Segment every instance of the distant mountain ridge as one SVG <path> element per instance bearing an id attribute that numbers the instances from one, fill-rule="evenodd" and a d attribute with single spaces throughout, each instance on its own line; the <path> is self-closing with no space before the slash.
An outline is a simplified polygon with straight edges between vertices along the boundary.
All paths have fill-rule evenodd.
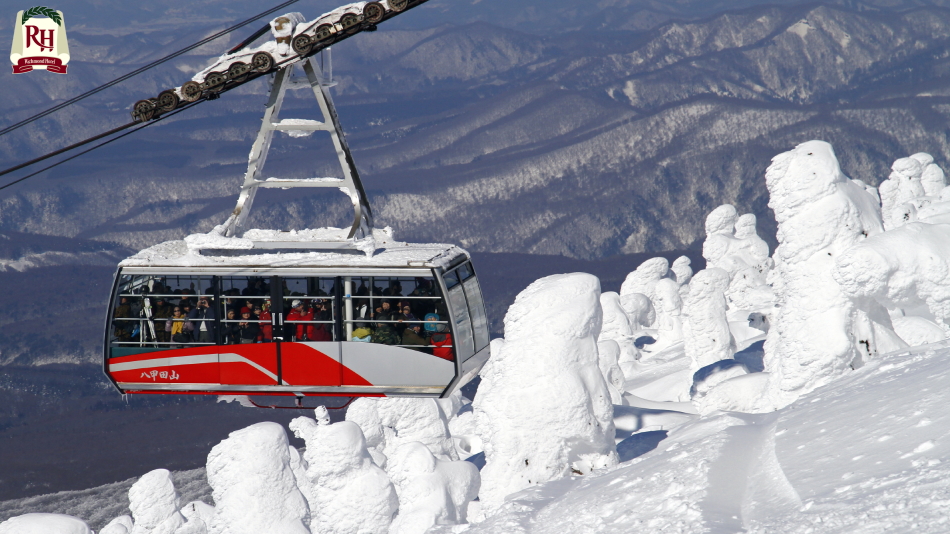
<path id="1" fill-rule="evenodd" d="M 685 249 L 702 240 L 705 213 L 727 201 L 760 217 L 760 233 L 770 241 L 774 232 L 762 175 L 772 156 L 804 140 L 818 138 L 833 142 L 847 174 L 874 184 L 885 177 L 894 158 L 928 150 L 942 165 L 950 154 L 945 131 L 950 102 L 946 90 L 950 11 L 935 5 L 894 12 L 865 3 L 754 6 L 718 13 L 713 3 L 685 2 L 664 7 L 671 17 L 692 4 L 702 16 L 664 21 L 649 29 L 594 31 L 585 22 L 541 35 L 477 21 L 418 29 L 392 29 L 359 36 L 335 48 L 336 100 L 380 224 L 393 226 L 401 240 L 454 241 L 475 251 L 553 254 L 589 259 L 624 253 Z M 0 229 L 101 240 L 136 248 L 218 225 L 231 209 L 267 88 L 260 82 L 65 166 L 0 198 Z M 123 115 L 133 100 L 181 83 L 207 56 L 195 54 L 46 123 L 0 138 L 4 164 L 20 161 L 25 154 L 103 129 Z M 260 226 L 299 227 L 341 223 L 346 217 L 346 199 L 335 197 L 294 197 L 281 204 L 259 201 L 252 223 Z M 267 173 L 308 176 L 332 174 L 332 167 L 309 160 L 311 143 L 279 137 Z M 185 27 L 170 33 L 131 34 L 110 48 L 87 27 L 77 31 L 78 50 L 96 48 L 105 62 L 131 56 L 124 40 L 183 43 L 192 37 Z M 605 1 L 586 11 L 592 19 L 619 21 L 660 4 Z M 15 79 L 23 108 L 30 90 L 52 92 L 39 77 Z M 551 13 L 567 14 L 579 4 L 565 1 L 550 4 Z M 284 116 L 313 109 L 305 102 L 288 105 Z M 445 6 L 434 0 L 420 9 L 426 18 Z M 102 64 L 111 73 L 127 70 L 126 65 Z M 485 0 L 482 16 L 501 5 Z"/>

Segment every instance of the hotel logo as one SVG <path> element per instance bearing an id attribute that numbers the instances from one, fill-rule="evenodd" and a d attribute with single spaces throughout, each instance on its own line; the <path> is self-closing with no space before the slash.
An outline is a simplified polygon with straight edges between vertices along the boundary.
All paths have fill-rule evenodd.
<path id="1" fill-rule="evenodd" d="M 17 74 L 29 72 L 35 69 L 44 69 L 50 72 L 65 74 L 70 56 L 67 40 L 63 13 L 44 6 L 38 6 L 17 13 L 15 23 L 13 44 L 10 57 L 13 65 L 13 72 Z"/>

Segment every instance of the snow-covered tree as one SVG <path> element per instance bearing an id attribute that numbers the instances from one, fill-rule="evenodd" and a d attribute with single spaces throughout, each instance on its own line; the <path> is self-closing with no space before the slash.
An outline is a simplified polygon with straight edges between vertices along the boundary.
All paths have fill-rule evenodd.
<path id="1" fill-rule="evenodd" d="M 310 513 L 307 501 L 298 488 L 290 463 L 289 442 L 283 427 L 277 423 L 261 422 L 234 432 L 212 449 L 207 460 L 207 475 L 216 506 L 209 530 L 210 534 L 259 534 L 263 532 L 274 534 L 309 534 Z"/>
<path id="2" fill-rule="evenodd" d="M 596 339 L 601 327 L 600 282 L 590 274 L 575 273 L 545 277 L 534 282 L 518 295 L 505 317 L 505 338 L 492 340 L 492 357 L 482 372 L 478 394 L 473 403 L 477 431 L 484 447 L 486 464 L 481 472 L 483 486 L 478 497 L 486 509 L 497 508 L 510 493 L 574 473 L 586 473 L 595 468 L 617 464 L 617 455 L 614 442 L 613 409 L 608 389 L 599 367 Z"/>
<path id="3" fill-rule="evenodd" d="M 179 527 L 174 534 L 208 534 L 209 530 L 208 526 L 212 522 L 215 508 L 201 501 L 194 501 L 184 506 L 180 511 L 186 520 L 185 524 Z"/>
<path id="4" fill-rule="evenodd" d="M 435 456 L 445 460 L 457 460 L 458 456 L 448 430 L 448 422 L 445 412 L 436 399 L 391 397 L 393 398 L 369 398 L 359 399 L 350 406 L 345 420 L 356 422 L 368 437 L 367 443 L 388 457 L 391 452 L 404 443 L 415 441 L 423 442 Z"/>
<path id="5" fill-rule="evenodd" d="M 732 358 L 736 349 L 735 342 L 729 328 L 726 312 L 725 292 L 729 284 L 729 274 L 720 268 L 707 268 L 696 274 L 689 283 L 689 291 L 684 310 L 686 318 L 685 333 L 685 351 L 691 362 L 690 368 L 694 372 L 703 367 L 721 360 Z"/>
<path id="6" fill-rule="evenodd" d="M 682 311 L 683 303 L 680 293 L 680 287 L 673 279 L 665 278 L 658 281 L 655 286 L 653 302 L 656 312 L 656 320 L 655 327 L 657 331 L 657 339 L 654 350 L 666 347 L 683 340 L 683 322 Z"/>
<path id="7" fill-rule="evenodd" d="M 409 442 L 401 445 L 392 452 L 390 472 L 399 500 L 399 512 L 390 529 L 390 534 L 424 534 L 432 525 L 458 524 L 466 522 L 469 503 L 477 497 L 480 483 L 479 471 L 474 464 L 464 461 L 445 461 L 436 458 L 423 443 Z"/>
<path id="8" fill-rule="evenodd" d="M 623 394 L 625 391 L 625 377 L 626 373 L 619 361 L 621 351 L 620 347 L 616 341 L 612 339 L 606 339 L 598 342 L 599 366 L 609 390 L 612 404 L 619 405 L 623 405 Z M 626 362 L 629 370 L 635 365 L 635 362 Z M 631 369 L 630 373 L 632 376 L 633 372 Z"/>
<path id="9" fill-rule="evenodd" d="M 621 364 L 630 364 L 640 359 L 640 353 L 634 342 L 633 331 L 627 314 L 622 306 L 620 296 L 615 292 L 603 292 L 600 297 L 603 321 L 601 331 L 598 337 L 598 341 L 613 340 L 618 344 L 620 351 L 618 359 Z"/>
<path id="10" fill-rule="evenodd" d="M 641 293 L 630 293 L 621 296 L 620 301 L 622 306 L 628 317 L 631 328 L 634 332 L 648 328 L 656 322 L 656 313 L 652 302 L 649 297 Z"/>
<path id="11" fill-rule="evenodd" d="M 297 417 L 289 424 L 295 435 L 306 442 L 306 449 L 303 456 L 307 477 L 310 481 L 307 501 L 312 504 L 310 530 L 321 534 L 380 534 L 387 533 L 398 508 L 396 493 L 386 473 L 374 463 L 368 452 L 363 432 L 356 423 L 349 420 L 330 425 L 327 419 L 317 420 L 305 417 Z"/>
<path id="12" fill-rule="evenodd" d="M 757 235 L 756 218 L 753 214 L 738 215 L 736 209 L 731 205 L 726 204 L 718 207 L 709 214 L 706 221 L 707 236 L 703 246 L 703 255 L 707 262 L 707 268 L 720 268 L 728 273 L 730 282 L 726 292 L 726 299 L 731 310 L 751 310 L 767 308 L 771 305 L 772 293 L 767 284 L 767 274 L 772 265 L 767 243 Z"/>
<path id="13" fill-rule="evenodd" d="M 647 296 L 655 304 L 655 295 L 654 290 L 658 281 L 669 276 L 669 263 L 667 259 L 662 257 L 656 257 L 645 261 L 638 266 L 636 270 L 628 274 L 621 286 L 620 297 L 635 293 L 639 293 Z M 654 326 L 651 324 L 645 326 Z"/>
<path id="14" fill-rule="evenodd" d="M 765 346 L 765 365 L 770 374 L 770 397 L 776 406 L 784 406 L 850 369 L 859 353 L 852 332 L 855 306 L 832 277 L 832 268 L 838 256 L 860 241 L 883 230 L 876 201 L 863 187 L 846 177 L 841 171 L 831 145 L 821 141 L 809 141 L 775 157 L 766 173 L 766 182 L 770 195 L 769 205 L 777 216 L 779 245 L 774 254 L 775 266 L 770 276 L 780 306 L 772 320 Z"/>
<path id="15" fill-rule="evenodd" d="M 165 469 L 156 469 L 142 476 L 129 490 L 129 505 L 134 523 L 130 534 L 173 534 L 184 523 L 185 519 L 179 512 L 179 497 L 171 477 L 171 473 Z"/>

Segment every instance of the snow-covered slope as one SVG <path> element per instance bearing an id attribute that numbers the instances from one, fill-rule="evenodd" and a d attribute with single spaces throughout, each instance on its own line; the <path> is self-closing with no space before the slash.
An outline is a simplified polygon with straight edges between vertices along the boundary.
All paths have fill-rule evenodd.
<path id="1" fill-rule="evenodd" d="M 528 533 L 731 532 L 790 533 L 893 532 L 943 533 L 948 530 L 946 508 L 950 500 L 950 417 L 945 408 L 950 401 L 950 344 L 946 342 L 891 355 L 870 364 L 835 383 L 815 391 L 775 414 L 754 416 L 722 414 L 680 425 L 653 451 L 594 476 L 577 476 L 525 490 L 509 497 L 502 512 L 464 531 L 468 533 Z"/>
<path id="2" fill-rule="evenodd" d="M 690 533 L 698 532 L 729 533 L 745 529 L 759 533 L 819 533 L 908 531 L 937 534 L 947 531 L 946 507 L 950 501 L 950 415 L 945 408 L 950 401 L 950 341 L 888 355 L 770 415 L 721 414 L 680 424 L 654 450 L 602 472 L 558 480 L 511 495 L 497 514 L 461 530 L 457 527 L 435 528 L 429 532 L 506 533 L 626 533 L 640 531 Z M 81 517 L 95 528 L 124 512 L 132 480 L 77 492 L 66 492 L 0 503 L 0 519 L 29 512 L 64 513 Z M 211 498 L 202 470 L 174 474 L 182 501 Z"/>

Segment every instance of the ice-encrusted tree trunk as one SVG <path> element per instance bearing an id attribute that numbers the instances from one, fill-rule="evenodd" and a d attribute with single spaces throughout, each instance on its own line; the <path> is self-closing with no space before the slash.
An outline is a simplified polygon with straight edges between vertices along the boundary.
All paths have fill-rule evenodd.
<path id="1" fill-rule="evenodd" d="M 216 506 L 209 530 L 210 534 L 309 534 L 310 511 L 306 499 L 298 488 L 291 466 L 288 438 L 282 426 L 272 422 L 262 422 L 234 432 L 212 449 L 207 460 L 207 475 Z"/>
<path id="2" fill-rule="evenodd" d="M 434 525 L 460 524 L 466 522 L 469 504 L 477 497 L 480 481 L 478 469 L 473 463 L 464 461 L 446 461 L 435 458 L 426 446 L 418 442 L 409 442 L 401 445 L 392 453 L 390 474 L 399 499 L 399 512 L 390 529 L 390 534 L 423 534 Z"/>
<path id="3" fill-rule="evenodd" d="M 212 521 L 214 516 L 214 507 L 211 506 L 201 501 L 193 501 L 183 507 L 179 512 L 186 518 L 186 523 L 176 530 L 174 534 L 208 534 L 209 531 L 208 526 Z M 290 451 L 297 451 L 291 447 Z"/>
<path id="4" fill-rule="evenodd" d="M 946 185 L 946 179 L 944 171 L 935 163 L 933 157 L 927 153 L 918 153 L 910 156 L 916 160 L 924 167 L 920 179 L 925 195 L 932 197 L 937 197 Z"/>
<path id="5" fill-rule="evenodd" d="M 776 407 L 788 405 L 801 395 L 811 391 L 850 369 L 858 353 L 852 335 L 854 304 L 842 291 L 831 275 L 836 258 L 859 241 L 882 231 L 879 212 L 874 198 L 860 185 L 847 178 L 841 171 L 831 145 L 821 141 L 809 141 L 775 157 L 766 172 L 766 182 L 770 195 L 769 207 L 773 208 L 778 226 L 778 247 L 774 253 L 775 267 L 770 273 L 779 307 L 771 324 L 765 345 L 765 367 L 769 373 L 769 396 Z"/>
<path id="6" fill-rule="evenodd" d="M 536 281 L 518 295 L 505 317 L 505 338 L 492 341 L 492 357 L 482 372 L 478 394 L 473 403 L 477 432 L 484 446 L 486 463 L 481 472 L 482 486 L 479 496 L 483 506 L 489 511 L 501 505 L 505 496 L 535 484 L 541 484 L 576 472 L 585 474 L 595 468 L 613 465 L 618 462 L 614 439 L 613 409 L 608 389 L 598 365 L 597 338 L 601 327 L 600 282 L 590 274 L 575 273 L 545 277 Z"/>
<path id="7" fill-rule="evenodd" d="M 612 404 L 619 405 L 623 405 L 623 395 L 625 391 L 626 374 L 629 372 L 633 377 L 634 372 L 632 369 L 636 362 L 628 362 L 627 366 L 629 371 L 624 371 L 619 361 L 621 350 L 619 345 L 614 339 L 606 339 L 598 342 L 599 366 L 609 390 Z"/>
<path id="8" fill-rule="evenodd" d="M 925 195 L 925 190 L 921 181 L 921 177 L 924 167 L 919 160 L 913 157 L 907 157 L 896 160 L 892 166 L 892 172 L 886 181 L 881 183 L 878 189 L 880 195 L 884 228 L 889 230 L 900 226 L 910 221 L 911 215 L 916 212 L 917 206 L 912 206 L 912 211 L 905 214 L 903 205 Z"/>
<path id="9" fill-rule="evenodd" d="M 720 268 L 729 274 L 730 283 L 725 295 L 730 310 L 753 310 L 771 307 L 772 294 L 766 280 L 768 272 L 772 265 L 768 245 L 757 235 L 756 218 L 752 213 L 740 216 L 732 205 L 725 204 L 716 208 L 707 217 L 705 226 L 707 235 L 703 245 L 703 255 L 707 263 L 707 268 Z"/>
<path id="10" fill-rule="evenodd" d="M 881 305 L 893 309 L 926 306 L 946 333 L 950 335 L 950 224 L 929 224 L 914 222 L 872 237 L 852 248 L 837 259 L 833 275 L 847 295 L 852 297 L 873 299 Z"/>
<path id="11" fill-rule="evenodd" d="M 353 405 L 357 405 L 355 410 L 349 409 L 345 420 L 356 422 L 372 441 L 367 441 L 386 457 L 403 443 L 415 441 L 424 443 L 436 457 L 445 460 L 457 460 L 458 456 L 449 432 L 447 417 L 437 400 L 428 398 L 396 398 L 360 399 Z"/>
<path id="12" fill-rule="evenodd" d="M 620 294 L 622 299 L 627 296 L 633 294 L 644 294 L 655 306 L 655 288 L 658 282 L 666 277 L 670 274 L 669 267 L 669 261 L 665 258 L 661 257 L 657 257 L 646 260 L 642 263 L 632 272 L 628 274 L 621 286 Z M 651 327 L 655 324 L 651 322 L 650 324 L 644 324 L 645 327 Z M 630 320 L 635 320 L 632 316 Z"/>
<path id="13" fill-rule="evenodd" d="M 639 293 L 629 293 L 620 297 L 620 301 L 623 308 L 628 317 L 631 328 L 634 332 L 643 329 L 648 328 L 656 322 L 656 311 L 650 298 L 643 294 Z"/>
<path id="14" fill-rule="evenodd" d="M 180 503 L 178 494 L 171 477 L 171 473 L 165 469 L 156 469 L 142 476 L 129 490 L 129 505 L 134 523 L 130 534 L 173 534 L 185 521 L 184 517 L 178 511 Z"/>
<path id="15" fill-rule="evenodd" d="M 634 342 L 633 330 L 626 312 L 622 306 L 620 296 L 615 292 L 603 292 L 600 298 L 603 320 L 601 331 L 598 337 L 598 341 L 613 340 L 618 344 L 620 351 L 618 360 L 621 365 L 630 364 L 639 360 L 640 354 Z"/>
<path id="16" fill-rule="evenodd" d="M 675 259 L 670 268 L 673 278 L 680 287 L 680 297 L 685 301 L 686 296 L 688 293 L 688 285 L 694 273 L 691 266 L 691 260 L 686 256 L 681 256 Z"/>
<path id="17" fill-rule="evenodd" d="M 702 253 L 707 267 L 718 267 L 732 274 L 734 267 L 730 262 L 730 252 L 733 248 L 735 225 L 738 218 L 738 214 L 735 207 L 727 203 L 716 208 L 708 214 L 705 223 L 706 240 L 704 240 Z"/>
<path id="18" fill-rule="evenodd" d="M 369 454 L 363 433 L 359 426 L 351 421 L 344 421 L 331 425 L 327 419 L 316 420 L 305 417 L 297 417 L 289 424 L 295 435 L 306 442 L 306 449 L 303 456 L 307 477 L 310 481 L 308 501 L 312 504 L 310 528 L 312 532 L 323 534 L 382 534 L 388 531 L 398 506 L 395 490 L 386 473 L 374 463 Z"/>
<path id="19" fill-rule="evenodd" d="M 689 293 L 684 308 L 685 322 L 685 351 L 691 362 L 690 368 L 694 372 L 710 364 L 733 357 L 736 349 L 735 342 L 729 328 L 726 312 L 725 292 L 729 285 L 729 276 L 726 271 L 716 268 L 707 268 L 696 274 L 689 283 Z"/>
<path id="20" fill-rule="evenodd" d="M 680 293 L 680 286 L 671 279 L 665 278 L 658 281 L 654 289 L 654 297 L 653 302 L 656 312 L 656 320 L 655 327 L 657 331 L 657 342 L 653 347 L 655 351 L 683 340 L 683 324 L 682 309 L 683 303 Z"/>

